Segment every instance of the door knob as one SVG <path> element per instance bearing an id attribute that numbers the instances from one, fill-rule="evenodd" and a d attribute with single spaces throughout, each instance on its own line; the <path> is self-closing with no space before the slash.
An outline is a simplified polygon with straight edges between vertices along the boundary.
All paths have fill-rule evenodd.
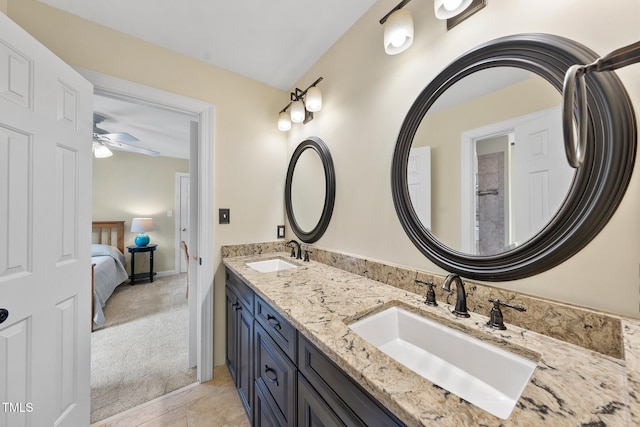
<path id="1" fill-rule="evenodd" d="M 186 231 L 186 228 L 182 228 L 181 231 Z"/>
<path id="2" fill-rule="evenodd" d="M 1 309 L 0 310 L 0 323 L 2 323 L 7 319 L 9 315 L 9 311 L 3 308 Z"/>

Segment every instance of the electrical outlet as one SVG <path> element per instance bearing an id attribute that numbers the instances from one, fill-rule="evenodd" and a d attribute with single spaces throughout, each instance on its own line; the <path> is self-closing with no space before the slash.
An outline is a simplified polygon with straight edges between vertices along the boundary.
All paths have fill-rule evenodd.
<path id="1" fill-rule="evenodd" d="M 230 209 L 226 208 L 222 208 L 220 209 L 219 210 L 219 224 L 229 224 L 230 222 Z"/>
<path id="2" fill-rule="evenodd" d="M 278 225 L 277 228 L 277 238 L 284 238 L 285 236 L 285 226 L 283 225 Z"/>

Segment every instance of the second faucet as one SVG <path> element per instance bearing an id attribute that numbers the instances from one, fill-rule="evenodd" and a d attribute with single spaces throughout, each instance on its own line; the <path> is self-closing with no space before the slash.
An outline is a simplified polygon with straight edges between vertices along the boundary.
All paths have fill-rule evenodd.
<path id="1" fill-rule="evenodd" d="M 449 274 L 445 279 L 441 288 L 446 291 L 451 292 L 451 288 L 450 287 L 452 282 L 456 282 L 456 289 L 457 295 L 455 307 L 452 312 L 455 316 L 468 318 L 471 315 L 468 312 L 466 301 L 466 294 L 463 281 L 457 274 Z"/>

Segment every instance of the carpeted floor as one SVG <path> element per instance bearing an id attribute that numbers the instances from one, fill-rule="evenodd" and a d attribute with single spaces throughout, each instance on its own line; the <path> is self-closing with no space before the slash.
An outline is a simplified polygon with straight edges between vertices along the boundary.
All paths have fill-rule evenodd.
<path id="1" fill-rule="evenodd" d="M 98 421 L 192 383 L 196 382 L 196 368 L 188 368 L 187 350 L 188 342 L 188 316 L 186 292 L 186 274 L 175 276 L 167 276 L 154 279 L 154 283 L 141 283 L 131 286 L 126 282 L 116 289 L 104 308 L 106 324 L 92 333 L 91 404 L 91 423 Z"/>

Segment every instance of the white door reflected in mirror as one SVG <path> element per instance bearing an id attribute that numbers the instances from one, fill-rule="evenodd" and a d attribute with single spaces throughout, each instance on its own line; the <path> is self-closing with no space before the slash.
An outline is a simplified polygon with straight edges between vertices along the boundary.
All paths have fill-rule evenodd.
<path id="1" fill-rule="evenodd" d="M 552 219 L 562 204 L 571 186 L 575 170 L 568 165 L 565 158 L 561 119 L 561 96 L 557 89 L 540 76 L 519 68 L 495 67 L 471 74 L 450 87 L 431 107 L 419 126 L 412 144 L 411 153 L 419 147 L 430 146 L 431 156 L 430 223 L 418 214 L 424 202 L 410 190 L 412 204 L 423 225 L 440 241 L 452 249 L 473 255 L 493 255 L 503 253 L 531 239 Z M 408 174 L 413 169 L 409 163 Z"/>

